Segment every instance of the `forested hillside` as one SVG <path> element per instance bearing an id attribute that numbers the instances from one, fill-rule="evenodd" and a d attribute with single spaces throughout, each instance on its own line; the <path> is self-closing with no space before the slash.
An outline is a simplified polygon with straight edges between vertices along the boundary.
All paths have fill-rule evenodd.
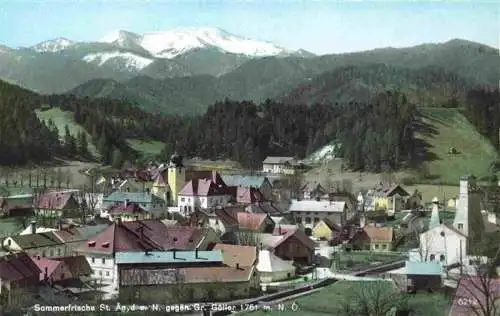
<path id="1" fill-rule="evenodd" d="M 500 91 L 497 89 L 488 88 L 486 89 L 474 89 L 467 94 L 467 105 L 465 111 L 465 113 L 471 123 L 477 128 L 479 132 L 487 137 L 497 149 L 500 149 L 500 142 L 499 138 L 500 130 Z"/>
<path id="2" fill-rule="evenodd" d="M 453 100 L 464 102 L 466 92 L 474 86 L 474 81 L 462 78 L 455 73 L 449 72 L 441 68 L 429 67 L 414 69 L 390 66 L 383 64 L 371 64 L 373 65 L 343 67 L 330 72 L 326 72 L 299 86 L 284 97 L 283 102 L 290 104 L 311 104 L 315 103 L 328 104 L 355 102 L 369 102 L 371 98 L 379 92 L 389 90 L 397 90 L 404 92 L 409 102 L 423 106 L 442 106 Z"/>
<path id="3" fill-rule="evenodd" d="M 33 110 L 39 106 L 37 95 L 31 92 L 13 85 L 0 81 L 0 165 L 8 165 L 25 164 L 29 162 L 37 163 L 49 160 L 55 155 L 61 155 L 63 151 L 57 135 L 44 124 L 39 121 Z"/>

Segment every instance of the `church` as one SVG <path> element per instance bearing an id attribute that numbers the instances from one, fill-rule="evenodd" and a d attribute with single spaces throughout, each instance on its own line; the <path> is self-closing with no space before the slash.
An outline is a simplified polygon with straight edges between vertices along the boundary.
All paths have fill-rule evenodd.
<path id="1" fill-rule="evenodd" d="M 482 200 L 482 190 L 477 184 L 475 176 L 463 176 L 460 180 L 460 191 L 453 225 L 445 224 L 440 220 L 439 213 L 439 207 L 437 197 L 433 201 L 433 207 L 428 230 L 420 235 L 418 254 L 420 261 L 438 261 L 447 266 L 459 263 L 465 265 L 472 264 L 469 261 L 477 259 L 477 257 L 471 257 L 471 251 L 481 240 L 486 231 L 498 230 L 497 225 L 492 224 L 483 213 L 488 213 L 481 210 Z"/>

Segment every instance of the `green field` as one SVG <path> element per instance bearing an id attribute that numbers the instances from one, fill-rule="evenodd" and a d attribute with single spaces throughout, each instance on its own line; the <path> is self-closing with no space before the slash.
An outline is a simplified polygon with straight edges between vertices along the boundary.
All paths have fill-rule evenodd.
<path id="1" fill-rule="evenodd" d="M 159 154 L 162 150 L 164 146 L 164 143 L 157 141 L 152 141 L 133 139 L 127 139 L 127 144 L 133 149 L 139 152 L 143 153 L 143 155 L 148 156 L 155 156 Z"/>
<path id="2" fill-rule="evenodd" d="M 379 286 L 381 281 L 339 281 L 334 284 L 318 291 L 283 303 L 285 306 L 286 311 L 279 311 L 277 306 L 268 311 L 261 310 L 254 312 L 243 314 L 247 316 L 262 316 L 295 315 L 311 316 L 344 315 L 354 315 L 353 313 L 346 314 L 344 308 L 348 300 L 348 295 L 363 291 L 362 289 L 377 283 L 379 284 L 372 290 L 363 292 L 373 294 L 373 302 L 375 305 L 377 293 L 379 293 L 383 302 L 386 291 L 391 292 L 393 290 L 383 288 Z M 439 315 L 446 315 L 450 305 L 450 300 L 442 295 L 438 294 L 419 293 L 412 295 L 401 295 L 407 299 L 406 307 L 414 312 L 412 315 L 418 316 Z M 292 303 L 296 309 L 292 312 Z M 381 292 L 375 289 L 380 287 Z M 388 288 L 391 283 L 387 282 Z"/>
<path id="3" fill-rule="evenodd" d="M 89 141 L 89 149 L 90 153 L 96 157 L 100 156 L 99 155 L 97 149 L 94 144 L 90 140 L 92 139 L 90 134 L 87 133 L 82 126 L 81 126 L 74 121 L 72 112 L 68 111 L 62 111 L 59 107 L 55 107 L 47 110 L 36 110 L 37 115 L 40 120 L 47 121 L 50 119 L 54 122 L 58 129 L 60 138 L 63 138 L 65 134 L 65 125 L 68 125 L 71 135 L 76 137 L 79 132 L 83 131 L 87 134 L 87 138 Z"/>
<path id="4" fill-rule="evenodd" d="M 498 155 L 495 149 L 489 141 L 477 131 L 475 127 L 460 113 L 458 109 L 436 108 L 422 108 L 421 111 L 423 122 L 429 125 L 431 130 L 427 135 L 422 134 L 418 136 L 430 145 L 429 151 L 431 155 L 435 155 L 436 159 L 426 162 L 425 167 L 429 176 L 437 178 L 443 183 L 450 184 L 454 184 L 458 183 L 460 176 L 470 174 L 474 175 L 480 179 L 490 175 L 489 168 L 491 163 L 498 160 Z M 457 154 L 449 154 L 450 148 L 456 148 Z"/>

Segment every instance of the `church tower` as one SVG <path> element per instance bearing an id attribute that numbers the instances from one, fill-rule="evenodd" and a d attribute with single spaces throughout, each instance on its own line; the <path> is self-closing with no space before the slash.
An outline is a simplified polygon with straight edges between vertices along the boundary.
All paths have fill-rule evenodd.
<path id="1" fill-rule="evenodd" d="M 469 242 L 472 241 L 476 241 L 480 240 L 482 232 L 484 231 L 484 221 L 481 212 L 481 205 L 480 190 L 476 183 L 476 178 L 473 176 L 462 176 L 460 179 L 460 188 L 459 199 L 453 224 L 454 228 L 461 232 L 468 237 Z"/>
<path id="2" fill-rule="evenodd" d="M 173 205 L 177 205 L 177 197 L 179 192 L 181 191 L 185 184 L 186 174 L 185 168 L 183 164 L 182 156 L 175 154 L 171 157 L 168 167 L 168 184 L 170 188 L 171 194 L 171 198 Z"/>
<path id="3" fill-rule="evenodd" d="M 441 222 L 440 223 L 439 210 L 439 201 L 437 197 L 434 197 L 433 201 L 432 199 L 432 211 L 430 220 L 429 225 L 429 230 L 440 226 Z"/>

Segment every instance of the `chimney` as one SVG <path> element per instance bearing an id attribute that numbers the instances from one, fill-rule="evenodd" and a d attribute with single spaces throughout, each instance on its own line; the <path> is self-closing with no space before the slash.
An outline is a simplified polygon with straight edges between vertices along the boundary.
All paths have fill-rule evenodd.
<path id="1" fill-rule="evenodd" d="M 40 260 L 40 255 L 37 255 L 36 258 L 38 260 Z"/>
<path id="2" fill-rule="evenodd" d="M 198 259 L 199 258 L 198 255 L 198 248 L 196 248 L 195 251 L 195 258 Z"/>
<path id="3" fill-rule="evenodd" d="M 31 232 L 32 234 L 36 234 L 36 221 L 31 221 L 30 225 L 31 227 Z"/>
<path id="4" fill-rule="evenodd" d="M 240 270 L 240 268 L 239 263 L 236 263 L 236 269 L 239 270 Z"/>
<path id="5" fill-rule="evenodd" d="M 150 192 L 150 188 L 146 188 L 145 190 L 147 195 L 148 194 L 149 196 Z"/>
<path id="6" fill-rule="evenodd" d="M 122 221 L 121 217 L 119 215 L 116 219 L 116 224 L 121 225 Z"/>
<path id="7" fill-rule="evenodd" d="M 137 215 L 134 216 L 135 221 L 138 221 L 139 220 L 139 216 Z"/>
<path id="8" fill-rule="evenodd" d="M 278 224 L 278 231 L 279 235 L 282 235 L 282 229 L 280 224 Z"/>
<path id="9" fill-rule="evenodd" d="M 62 230 L 62 221 L 60 218 L 58 221 L 58 230 Z"/>
<path id="10" fill-rule="evenodd" d="M 125 199 L 124 202 L 124 206 L 126 209 L 129 203 L 129 199 Z"/>
<path id="11" fill-rule="evenodd" d="M 173 259 L 176 259 L 176 249 L 171 250 L 173 251 Z"/>
<path id="12" fill-rule="evenodd" d="M 45 267 L 44 276 L 45 280 L 49 279 L 48 278 L 48 267 Z"/>

